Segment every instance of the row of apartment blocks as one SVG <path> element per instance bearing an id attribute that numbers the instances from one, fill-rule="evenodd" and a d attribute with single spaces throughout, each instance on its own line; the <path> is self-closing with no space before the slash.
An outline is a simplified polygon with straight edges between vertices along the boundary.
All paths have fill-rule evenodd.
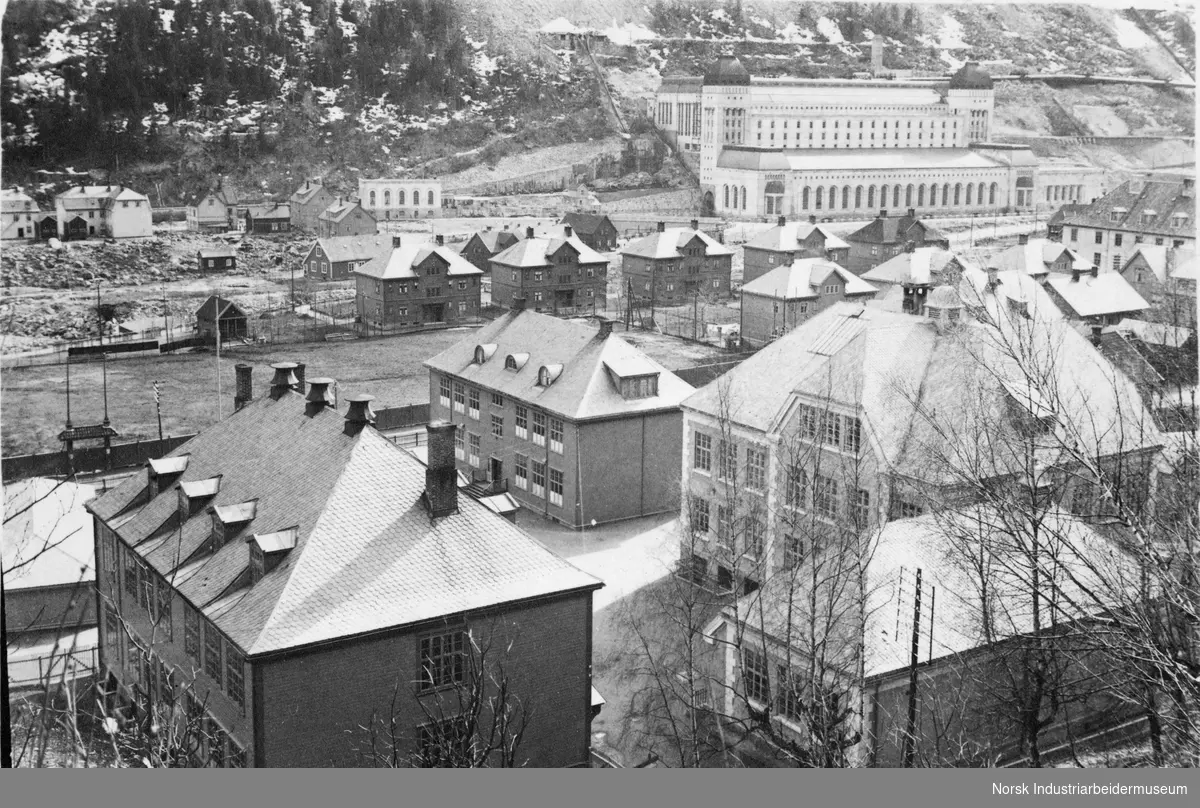
<path id="1" fill-rule="evenodd" d="M 71 187 L 55 196 L 53 213 L 42 210 L 33 198 L 17 187 L 4 189 L 0 197 L 0 240 L 24 240 L 58 238 L 62 240 L 79 240 L 93 237 L 116 238 L 142 237 L 152 235 L 152 210 L 148 197 L 130 188 L 119 185 L 90 186 L 80 185 Z"/>

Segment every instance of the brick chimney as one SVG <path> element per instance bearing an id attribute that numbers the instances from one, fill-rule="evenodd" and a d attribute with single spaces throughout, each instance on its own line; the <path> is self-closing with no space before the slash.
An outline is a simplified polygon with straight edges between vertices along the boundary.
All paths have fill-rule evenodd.
<path id="1" fill-rule="evenodd" d="M 1078 269 L 1072 269 L 1072 275 L 1071 282 L 1076 283 L 1080 281 L 1082 270 Z"/>
<path id="2" fill-rule="evenodd" d="M 908 218 L 916 218 L 916 213 L 915 208 L 908 208 L 907 213 Z"/>
<path id="3" fill-rule="evenodd" d="M 1018 243 L 1021 245 L 1027 245 L 1029 241 L 1029 234 L 1019 234 L 1018 239 Z"/>
<path id="4" fill-rule="evenodd" d="M 810 214 L 808 218 L 809 223 L 812 224 L 816 224 L 817 222 L 817 218 L 815 214 Z"/>
<path id="5" fill-rule="evenodd" d="M 235 411 L 239 410 L 245 406 L 253 400 L 252 391 L 252 366 L 242 363 L 235 365 L 235 377 L 236 381 L 235 394 Z"/>
<path id="6" fill-rule="evenodd" d="M 296 363 L 294 371 L 293 371 L 297 381 L 295 388 L 298 393 L 305 394 L 305 375 L 306 365 L 303 363 Z"/>
<path id="7" fill-rule="evenodd" d="M 598 322 L 599 324 L 598 339 L 603 340 L 611 335 L 613 327 L 613 320 L 606 318 L 600 318 Z"/>
<path id="8" fill-rule="evenodd" d="M 1099 347 L 1101 343 L 1103 329 L 1102 325 L 1093 323 L 1091 326 L 1091 341 L 1094 346 Z"/>
<path id="9" fill-rule="evenodd" d="M 564 229 L 565 237 L 569 239 L 572 235 L 572 227 L 569 225 L 564 225 Z"/>
<path id="10" fill-rule="evenodd" d="M 905 243 L 904 248 L 907 253 L 911 253 L 915 251 L 916 247 L 915 241 L 911 240 L 907 240 Z"/>
<path id="11" fill-rule="evenodd" d="M 780 215 L 777 221 L 779 227 L 784 227 L 787 221 L 786 216 Z"/>
<path id="12" fill-rule="evenodd" d="M 1089 271 L 1090 276 L 1094 278 L 1098 278 L 1099 270 L 1099 266 L 1092 266 Z"/>
<path id="13" fill-rule="evenodd" d="M 344 433 L 349 436 L 357 435 L 364 427 L 375 424 L 375 415 L 371 408 L 370 403 L 374 397 L 366 394 L 359 394 L 346 397 L 348 408 L 345 418 Z"/>
<path id="14" fill-rule="evenodd" d="M 526 298 L 523 296 L 514 296 L 511 301 L 511 310 L 517 312 L 525 311 L 526 306 Z"/>
<path id="15" fill-rule="evenodd" d="M 889 218 L 888 217 L 888 211 L 885 209 L 881 209 L 878 218 L 883 219 Z"/>
<path id="16" fill-rule="evenodd" d="M 458 511 L 457 471 L 455 465 L 455 437 L 457 425 L 443 420 L 437 420 L 427 424 L 427 456 L 426 481 L 423 500 L 432 518 L 437 518 L 452 515 Z"/>
<path id="17" fill-rule="evenodd" d="M 435 236 L 435 242 L 437 246 L 444 246 L 444 235 L 439 234 Z"/>
<path id="18" fill-rule="evenodd" d="M 307 403 L 305 411 L 307 416 L 312 417 L 325 408 L 335 406 L 335 402 L 331 388 L 336 380 L 326 377 L 315 377 L 309 381 L 309 390 L 305 398 Z"/>
<path id="19" fill-rule="evenodd" d="M 534 239 L 534 229 L 531 225 L 526 228 L 526 239 Z"/>
<path id="20" fill-rule="evenodd" d="M 657 232 L 665 232 L 665 221 L 657 221 Z"/>
<path id="21" fill-rule="evenodd" d="M 401 246 L 401 237 L 398 235 L 392 235 L 392 249 L 399 249 Z"/>
<path id="22" fill-rule="evenodd" d="M 697 219 L 692 219 L 690 222 L 691 229 L 695 231 L 699 229 L 699 223 Z"/>
<path id="23" fill-rule="evenodd" d="M 271 365 L 275 372 L 271 385 L 270 395 L 273 400 L 277 400 L 285 395 L 290 390 L 294 390 L 298 380 L 294 374 L 296 363 L 282 362 Z"/>
<path id="24" fill-rule="evenodd" d="M 987 280 L 986 290 L 989 292 L 993 292 L 1000 285 L 999 272 L 998 267 L 993 266 L 989 266 L 986 268 Z"/>

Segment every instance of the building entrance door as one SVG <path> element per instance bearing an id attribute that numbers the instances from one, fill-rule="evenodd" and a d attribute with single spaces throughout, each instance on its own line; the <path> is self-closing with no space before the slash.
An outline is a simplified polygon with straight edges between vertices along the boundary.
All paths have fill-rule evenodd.
<path id="1" fill-rule="evenodd" d="M 503 464 L 501 459 L 492 456 L 489 460 L 489 479 L 494 482 L 501 480 L 503 477 Z"/>

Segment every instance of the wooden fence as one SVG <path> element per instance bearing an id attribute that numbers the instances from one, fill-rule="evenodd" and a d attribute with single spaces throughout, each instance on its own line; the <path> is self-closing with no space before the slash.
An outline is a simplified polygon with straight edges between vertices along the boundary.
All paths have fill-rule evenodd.
<path id="1" fill-rule="evenodd" d="M 74 468 L 77 473 L 84 473 L 136 467 L 146 463 L 149 459 L 163 456 L 193 438 L 196 434 L 190 434 L 156 440 L 139 441 L 111 445 L 111 453 L 107 458 L 103 446 L 77 448 L 74 452 Z M 54 452 L 4 457 L 0 463 L 0 475 L 5 483 L 32 477 L 63 475 L 67 473 L 67 454 L 61 450 Z"/>

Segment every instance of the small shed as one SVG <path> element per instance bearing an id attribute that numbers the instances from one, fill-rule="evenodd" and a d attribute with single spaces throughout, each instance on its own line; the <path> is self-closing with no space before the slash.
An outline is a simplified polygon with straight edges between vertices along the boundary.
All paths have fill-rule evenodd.
<path id="1" fill-rule="evenodd" d="M 232 248 L 227 246 L 216 246 L 218 247 L 203 248 L 197 251 L 198 267 L 201 272 L 209 272 L 225 270 L 235 270 L 237 265 L 236 251 Z"/>
<path id="2" fill-rule="evenodd" d="M 290 231 L 291 213 L 289 204 L 274 204 L 272 205 L 253 205 L 246 210 L 245 219 L 247 232 L 255 234 L 272 234 Z"/>
<path id="3" fill-rule="evenodd" d="M 215 338 L 219 331 L 221 339 L 242 338 L 248 335 L 247 315 L 241 308 L 231 301 L 226 300 L 216 295 L 209 297 L 196 313 L 198 334 L 203 338 Z"/>

